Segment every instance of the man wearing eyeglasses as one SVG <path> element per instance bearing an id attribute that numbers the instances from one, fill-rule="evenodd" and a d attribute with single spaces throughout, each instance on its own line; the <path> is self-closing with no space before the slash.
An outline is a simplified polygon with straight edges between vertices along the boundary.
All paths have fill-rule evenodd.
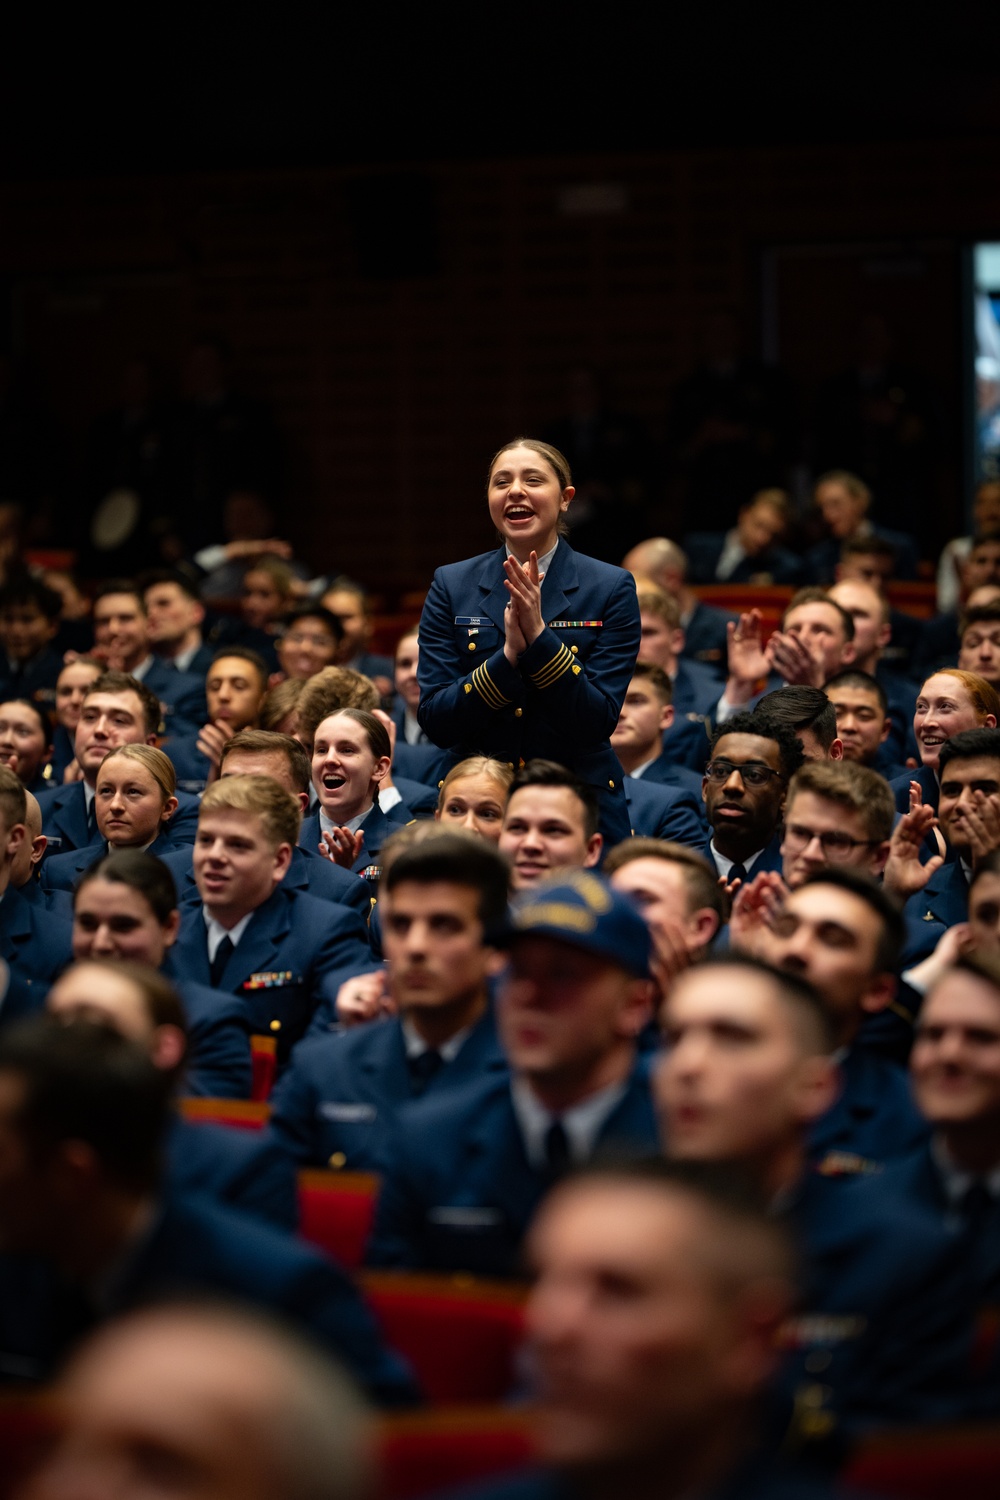
<path id="1" fill-rule="evenodd" d="M 762 871 L 781 871 L 780 828 L 788 783 L 802 764 L 802 747 L 791 730 L 761 715 L 742 713 L 734 716 L 717 729 L 702 784 L 702 794 L 712 835 L 705 852 L 727 884 L 744 883 Z"/>
<path id="2" fill-rule="evenodd" d="M 884 778 L 868 768 L 850 761 L 832 762 L 807 760 L 792 780 L 787 796 L 781 849 L 783 878 L 789 890 L 796 890 L 811 875 L 828 866 L 857 868 L 876 878 L 881 873 L 888 857 L 895 810 L 893 795 Z"/>

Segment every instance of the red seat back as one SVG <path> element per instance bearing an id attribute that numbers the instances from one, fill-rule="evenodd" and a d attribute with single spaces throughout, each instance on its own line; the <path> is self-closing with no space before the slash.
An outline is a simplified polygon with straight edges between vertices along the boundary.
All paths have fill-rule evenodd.
<path id="1" fill-rule="evenodd" d="M 269 1099 L 273 1086 L 276 1070 L 276 1038 L 265 1035 L 251 1035 L 250 1041 L 252 1070 L 251 1099 L 255 1101 L 265 1101 Z"/>
<path id="2" fill-rule="evenodd" d="M 0 1396 L 0 1500 L 6 1500 L 15 1494 L 21 1484 L 45 1454 L 59 1430 L 59 1415 L 50 1396 L 40 1393 L 32 1395 L 13 1394 Z"/>
<path id="3" fill-rule="evenodd" d="M 307 1240 L 323 1249 L 349 1270 L 361 1267 L 372 1223 L 380 1178 L 373 1174 L 316 1170 L 305 1170 L 298 1173 L 299 1232 Z"/>
<path id="4" fill-rule="evenodd" d="M 1000 1491 L 1000 1426 L 963 1429 L 909 1430 L 877 1435 L 863 1442 L 841 1474 L 838 1487 L 862 1493 L 911 1500 L 993 1500 Z"/>
<path id="5" fill-rule="evenodd" d="M 535 1454 L 528 1418 L 524 1413 L 493 1408 L 477 1409 L 463 1407 L 383 1419 L 378 1426 L 378 1448 L 382 1478 L 381 1500 L 412 1500 L 527 1466 Z"/>
<path id="6" fill-rule="evenodd" d="M 524 1289 L 516 1285 L 478 1281 L 466 1276 L 437 1276 L 371 1272 L 362 1278 L 363 1289 L 383 1328 L 388 1342 L 410 1361 L 428 1398 L 435 1403 L 485 1403 L 503 1400 L 516 1385 L 516 1364 L 523 1328 Z"/>
<path id="7" fill-rule="evenodd" d="M 206 1121 L 247 1129 L 261 1129 L 267 1122 L 270 1112 L 269 1104 L 259 1101 L 223 1098 L 185 1097 L 178 1102 L 183 1117 L 193 1122 Z"/>

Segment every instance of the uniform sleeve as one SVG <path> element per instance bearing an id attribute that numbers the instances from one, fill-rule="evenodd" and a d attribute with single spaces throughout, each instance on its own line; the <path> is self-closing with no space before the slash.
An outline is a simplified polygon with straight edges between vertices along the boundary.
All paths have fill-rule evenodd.
<path id="1" fill-rule="evenodd" d="M 185 1076 L 185 1091 L 190 1094 L 211 1097 L 250 1098 L 252 1082 L 252 1067 L 249 1036 L 242 1016 L 235 1013 L 206 1018 L 195 1023 L 191 1029 Z"/>
<path id="2" fill-rule="evenodd" d="M 560 726 L 561 732 L 582 747 L 606 741 L 614 731 L 634 669 L 641 641 L 641 627 L 634 578 L 623 571 L 603 609 L 603 620 L 598 641 L 583 664 L 551 628 L 546 628 L 519 659 L 518 668 L 527 689 L 544 700 L 544 709 Z"/>
<path id="3" fill-rule="evenodd" d="M 468 660 L 461 660 L 456 638 L 452 603 L 440 571 L 434 576 L 419 622 L 420 649 L 418 671 L 421 693 L 417 719 L 433 743 L 444 749 L 461 742 L 486 746 L 495 732 L 496 716 L 522 700 L 523 690 L 519 670 L 511 666 L 504 655 L 503 645 L 486 660 L 479 660 L 470 674 Z"/>

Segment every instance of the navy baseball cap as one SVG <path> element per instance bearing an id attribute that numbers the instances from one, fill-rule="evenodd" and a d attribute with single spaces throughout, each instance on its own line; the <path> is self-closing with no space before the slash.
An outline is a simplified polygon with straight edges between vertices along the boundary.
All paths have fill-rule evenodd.
<path id="1" fill-rule="evenodd" d="M 617 965 L 639 977 L 648 978 L 651 943 L 649 928 L 629 898 L 611 888 L 605 879 L 589 870 L 565 870 L 525 892 L 511 906 L 509 923 L 504 941 L 510 947 L 519 937 L 531 935 L 550 937 Z"/>

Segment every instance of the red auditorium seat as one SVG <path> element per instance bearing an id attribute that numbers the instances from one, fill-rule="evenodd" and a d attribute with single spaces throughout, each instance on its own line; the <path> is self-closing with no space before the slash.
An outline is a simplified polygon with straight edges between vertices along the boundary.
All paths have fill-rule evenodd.
<path id="1" fill-rule="evenodd" d="M 57 1411 L 50 1397 L 39 1395 L 0 1395 L 0 1500 L 6 1500 L 17 1492 L 21 1483 L 44 1455 L 58 1429 Z"/>
<path id="2" fill-rule="evenodd" d="M 299 1233 L 307 1240 L 325 1250 L 347 1268 L 356 1270 L 362 1265 L 365 1248 L 373 1219 L 379 1179 L 375 1174 L 308 1169 L 298 1173 L 298 1191 L 300 1216 Z"/>
<path id="3" fill-rule="evenodd" d="M 515 1284 L 480 1281 L 468 1276 L 442 1276 L 389 1272 L 369 1272 L 361 1278 L 362 1289 L 383 1327 L 387 1340 L 410 1361 L 428 1398 L 434 1403 L 486 1403 L 504 1399 L 516 1385 L 516 1358 L 522 1335 L 525 1289 Z"/>
<path id="4" fill-rule="evenodd" d="M 378 1426 L 378 1447 L 382 1477 L 381 1500 L 413 1500 L 526 1466 L 532 1460 L 534 1449 L 527 1414 L 489 1407 L 482 1409 L 464 1407 L 383 1419 Z"/>
<path id="5" fill-rule="evenodd" d="M 276 1038 L 266 1035 L 250 1035 L 252 1071 L 251 1099 L 255 1101 L 265 1101 L 269 1099 L 273 1086 L 276 1069 Z"/>
<path id="6" fill-rule="evenodd" d="M 840 1476 L 839 1487 L 867 1496 L 880 1495 L 892 1500 L 957 1500 L 995 1500 L 1000 1490 L 1000 1426 L 978 1428 L 910 1430 L 875 1435 L 860 1446 Z"/>
<path id="7" fill-rule="evenodd" d="M 261 1101 L 221 1098 L 185 1097 L 180 1100 L 180 1109 L 186 1119 L 197 1122 L 208 1121 L 248 1129 L 262 1129 L 269 1117 L 270 1109 L 266 1102 Z"/>
<path id="8" fill-rule="evenodd" d="M 756 608 L 761 612 L 763 634 L 766 639 L 779 625 L 785 609 L 794 592 L 791 587 L 720 583 L 695 586 L 694 592 L 705 603 L 736 614 Z"/>

